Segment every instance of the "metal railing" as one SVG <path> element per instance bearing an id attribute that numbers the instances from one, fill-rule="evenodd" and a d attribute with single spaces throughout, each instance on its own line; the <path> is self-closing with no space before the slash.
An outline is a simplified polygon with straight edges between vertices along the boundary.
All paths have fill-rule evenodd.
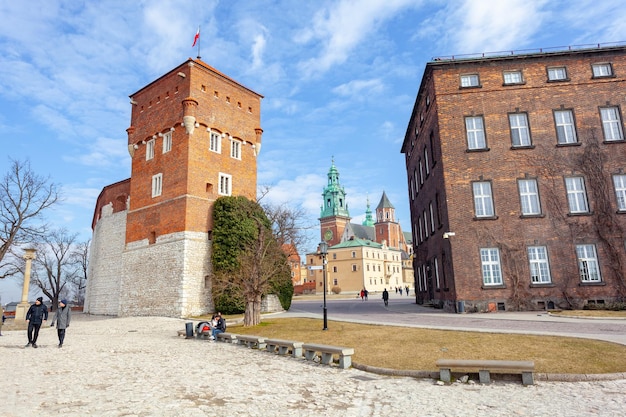
<path id="1" fill-rule="evenodd" d="M 513 56 L 521 55 L 540 54 L 546 54 L 550 53 L 600 49 L 614 47 L 619 47 L 626 46 L 626 41 L 618 41 L 620 42 L 615 42 L 591 44 L 586 44 L 566 46 L 560 46 L 544 48 L 525 49 L 504 51 L 476 53 L 433 57 L 431 61 L 452 61 L 467 60 Z"/>

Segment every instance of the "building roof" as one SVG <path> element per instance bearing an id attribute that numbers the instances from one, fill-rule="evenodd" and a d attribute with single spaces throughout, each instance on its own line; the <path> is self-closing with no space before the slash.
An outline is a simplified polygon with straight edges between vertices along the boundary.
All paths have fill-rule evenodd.
<path id="1" fill-rule="evenodd" d="M 348 240 L 335 245 L 330 248 L 331 249 L 351 248 L 367 246 L 379 249 L 382 248 L 382 244 L 377 243 L 370 240 L 364 239 L 355 238 L 355 239 Z"/>
<path id="2" fill-rule="evenodd" d="M 389 208 L 395 208 L 391 203 L 388 198 L 384 190 L 383 193 L 383 194 L 379 203 L 377 207 L 377 211 L 378 209 Z"/>

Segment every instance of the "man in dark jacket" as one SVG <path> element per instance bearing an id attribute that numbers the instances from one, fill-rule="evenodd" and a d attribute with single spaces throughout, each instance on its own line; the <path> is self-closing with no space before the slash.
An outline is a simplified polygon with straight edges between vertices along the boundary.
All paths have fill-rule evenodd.
<path id="1" fill-rule="evenodd" d="M 385 288 L 382 294 L 382 298 L 384 302 L 385 306 L 388 306 L 389 293 L 388 292 Z"/>
<path id="2" fill-rule="evenodd" d="M 226 332 L 226 322 L 224 318 L 222 318 L 221 313 L 218 312 L 216 317 L 217 319 L 217 325 L 212 330 L 212 340 L 216 340 L 217 336 L 217 334 Z"/>
<path id="3" fill-rule="evenodd" d="M 47 308 L 43 303 L 43 297 L 38 297 L 35 304 L 31 305 L 26 315 L 26 320 L 28 323 L 28 343 L 26 347 L 32 345 L 33 348 L 37 348 L 36 342 L 38 337 L 39 331 L 44 321 L 47 321 L 48 317 L 48 312 Z"/>

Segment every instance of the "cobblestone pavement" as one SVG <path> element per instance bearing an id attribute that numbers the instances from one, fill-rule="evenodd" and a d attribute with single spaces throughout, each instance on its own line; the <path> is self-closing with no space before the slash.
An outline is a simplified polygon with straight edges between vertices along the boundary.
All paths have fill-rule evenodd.
<path id="1" fill-rule="evenodd" d="M 230 344 L 186 339 L 176 336 L 178 330 L 184 329 L 184 320 L 148 317 L 110 318 L 76 315 L 62 349 L 56 348 L 56 332 L 49 327 L 41 330 L 38 349 L 24 348 L 26 331 L 5 332 L 0 339 L 0 372 L 4 385 L 0 393 L 0 417 L 48 416 L 337 416 L 480 416 L 622 416 L 626 407 L 626 380 L 590 382 L 542 382 L 526 387 L 518 383 L 467 384 L 437 385 L 434 380 L 384 376 L 353 369 L 344 370 L 288 357 L 282 357 Z"/>

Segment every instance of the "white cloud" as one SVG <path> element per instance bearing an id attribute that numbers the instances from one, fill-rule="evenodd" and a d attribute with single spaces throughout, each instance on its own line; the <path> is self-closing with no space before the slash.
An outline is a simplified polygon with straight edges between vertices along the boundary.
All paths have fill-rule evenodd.
<path id="1" fill-rule="evenodd" d="M 334 7 L 330 9 L 323 8 L 313 17 L 313 26 L 305 29 L 296 36 L 295 41 L 299 43 L 308 43 L 314 41 L 320 41 L 322 50 L 317 57 L 304 60 L 298 65 L 307 77 L 316 74 L 323 73 L 336 64 L 340 64 L 346 61 L 351 51 L 366 38 L 374 33 L 381 24 L 392 18 L 399 12 L 408 7 L 420 5 L 422 1 L 414 0 L 389 0 L 384 2 L 377 0 L 343 0 L 337 3 L 332 3 Z"/>
<path id="2" fill-rule="evenodd" d="M 352 80 L 336 87 L 331 91 L 341 96 L 357 99 L 364 94 L 368 96 L 372 94 L 378 94 L 384 91 L 384 85 L 382 79 L 376 78 L 378 79 L 362 80 Z"/>

